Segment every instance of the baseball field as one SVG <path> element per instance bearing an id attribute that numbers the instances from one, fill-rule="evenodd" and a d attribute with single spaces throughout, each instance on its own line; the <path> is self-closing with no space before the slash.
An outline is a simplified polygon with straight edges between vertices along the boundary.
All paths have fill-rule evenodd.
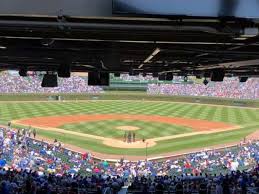
<path id="1" fill-rule="evenodd" d="M 184 152 L 195 149 L 203 149 L 212 146 L 225 146 L 232 143 L 235 143 L 255 132 L 259 129 L 259 109 L 250 107 L 242 107 L 219 105 L 215 105 L 181 102 L 138 100 L 96 100 L 95 99 L 81 101 L 77 100 L 71 101 L 52 102 L 46 101 L 13 101 L 9 102 L 5 101 L 0 102 L 0 123 L 5 126 L 10 120 L 15 127 L 26 127 L 30 126 L 37 129 L 38 137 L 50 140 L 57 139 L 76 149 L 83 150 L 92 150 L 96 155 L 110 158 L 123 157 L 154 157 L 158 156 Z M 134 135 L 134 142 L 125 142 L 129 133 Z"/>

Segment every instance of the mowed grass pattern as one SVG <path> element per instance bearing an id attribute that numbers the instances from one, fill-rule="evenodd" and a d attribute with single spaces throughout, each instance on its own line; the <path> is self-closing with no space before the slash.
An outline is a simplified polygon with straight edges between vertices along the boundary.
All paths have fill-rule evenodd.
<path id="1" fill-rule="evenodd" d="M 86 114 L 135 114 L 156 115 L 176 117 L 181 117 L 224 122 L 241 125 L 251 123 L 259 123 L 259 109 L 250 109 L 230 107 L 216 106 L 193 104 L 162 102 L 129 101 L 90 101 L 88 102 L 31 102 L 9 103 L 0 103 L 0 122 L 6 122 L 17 119 L 44 116 L 63 115 Z"/>
<path id="2" fill-rule="evenodd" d="M 242 128 L 238 130 L 218 133 L 212 134 L 197 135 L 189 137 L 175 138 L 177 139 L 169 140 L 159 141 L 157 145 L 153 147 L 148 148 L 148 155 L 158 155 L 162 153 L 168 153 L 183 150 L 197 148 L 205 148 L 208 146 L 220 145 L 224 146 L 226 143 L 235 142 L 239 141 L 254 131 L 258 130 L 259 126 L 248 127 Z M 61 141 L 66 143 L 75 145 L 79 147 L 85 148 L 87 150 L 91 150 L 102 153 L 120 155 L 135 155 L 144 156 L 146 153 L 146 149 L 133 149 L 113 148 L 103 145 L 101 141 L 97 140 L 92 140 L 94 139 L 84 137 L 67 135 L 55 132 L 47 131 L 43 130 L 39 130 L 39 134 L 53 139 L 55 138 Z"/>
<path id="3" fill-rule="evenodd" d="M 123 139 L 124 137 L 125 131 L 124 131 L 117 129 L 117 127 L 124 126 L 132 126 L 137 127 L 140 129 L 133 132 L 136 134 L 136 139 L 145 139 L 165 136 L 181 134 L 183 133 L 192 132 L 192 129 L 186 127 L 167 124 L 163 123 L 153 122 L 147 122 L 136 120 L 126 121 L 128 120 L 100 120 L 102 121 L 88 122 L 84 122 L 64 125 L 59 127 L 60 128 L 72 131 L 94 135 L 106 137 Z"/>
<path id="4" fill-rule="evenodd" d="M 65 115 L 86 114 L 134 114 L 157 115 L 173 117 L 180 117 L 216 121 L 225 122 L 240 125 L 241 129 L 237 130 L 207 135 L 200 135 L 157 142 L 159 143 L 155 146 L 149 149 L 149 154 L 156 154 L 186 149 L 202 147 L 202 148 L 210 145 L 223 144 L 240 140 L 254 131 L 259 129 L 259 109 L 252 109 L 229 107 L 179 103 L 161 102 L 135 101 L 91 101 L 87 102 L 22 102 L 16 103 L 0 102 L 0 124 L 6 124 L 11 120 L 34 117 L 45 116 Z M 99 152 L 112 154 L 141 155 L 145 155 L 145 149 L 125 149 L 113 148 L 105 146 L 99 141 L 88 138 L 61 134 L 49 131 L 39 130 L 39 134 L 53 139 L 56 138 L 64 142 L 72 144 L 87 149 L 93 150 Z M 171 126 L 164 131 L 169 134 L 168 130 L 173 133 L 173 129 L 179 129 L 180 132 L 186 132 L 190 129 L 184 129 L 185 131 L 179 126 Z M 165 135 L 162 130 L 158 130 L 150 129 L 154 134 L 147 133 L 152 137 L 157 133 L 161 136 Z M 120 136 L 122 133 L 110 134 L 110 136 Z M 152 123 L 145 123 L 146 127 L 154 125 Z M 101 125 L 97 130 L 102 133 Z M 74 130 L 86 130 L 80 128 Z M 172 127 L 172 132 L 168 129 Z M 93 127 L 90 131 L 94 131 Z"/>

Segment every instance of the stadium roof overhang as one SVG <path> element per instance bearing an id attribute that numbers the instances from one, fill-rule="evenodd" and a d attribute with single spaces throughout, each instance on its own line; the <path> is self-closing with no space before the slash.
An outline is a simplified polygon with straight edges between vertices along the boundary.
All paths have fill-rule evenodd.
<path id="1" fill-rule="evenodd" d="M 56 71 L 61 64 L 70 64 L 73 71 L 94 71 L 98 70 L 112 72 L 162 72 L 171 71 L 177 74 L 199 74 L 223 67 L 228 75 L 243 75 L 254 76 L 259 74 L 259 37 L 258 33 L 259 23 L 258 19 L 253 19 L 226 17 L 174 17 L 170 16 L 164 17 L 159 16 L 145 17 L 131 16 L 123 17 L 119 15 L 100 17 L 87 17 L 59 15 L 55 16 L 16 15 L 6 14 L 0 16 L 0 69 L 17 69 L 26 66 L 28 70 L 47 71 Z"/>

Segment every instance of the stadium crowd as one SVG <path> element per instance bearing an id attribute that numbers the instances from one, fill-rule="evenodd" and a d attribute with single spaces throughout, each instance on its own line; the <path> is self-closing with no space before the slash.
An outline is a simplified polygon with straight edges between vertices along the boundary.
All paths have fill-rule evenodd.
<path id="1" fill-rule="evenodd" d="M 220 97 L 242 99 L 259 99 L 259 78 L 251 78 L 246 82 L 242 83 L 241 84 L 237 78 L 225 78 L 223 82 L 210 82 L 206 85 L 199 83 L 187 84 L 182 82 L 178 82 L 173 84 L 160 83 L 157 79 L 150 76 L 142 77 L 144 76 L 130 76 L 126 74 L 122 74 L 120 78 L 125 81 L 146 81 L 157 80 L 157 83 L 153 84 L 148 84 L 147 89 L 147 93 L 151 95 L 157 94 L 168 95 L 191 96 L 201 96 Z M 0 93 L 99 93 L 103 92 L 102 87 L 94 86 L 88 86 L 86 77 L 74 76 L 64 79 L 58 77 L 58 87 L 52 88 L 45 88 L 41 87 L 42 78 L 40 76 L 34 75 L 26 77 L 21 77 L 17 75 L 1 74 L 0 77 Z"/>
<path id="2" fill-rule="evenodd" d="M 0 93 L 99 93 L 103 91 L 101 87 L 95 86 L 88 86 L 87 82 L 87 78 L 85 78 L 77 76 L 72 76 L 69 78 L 64 79 L 60 78 L 58 78 L 58 87 L 52 88 L 45 88 L 41 87 L 42 78 L 40 76 L 34 75 L 26 77 L 20 77 L 19 75 L 15 75 L 4 74 L 0 75 Z"/>
<path id="3" fill-rule="evenodd" d="M 259 99 L 259 78 L 251 78 L 246 81 L 248 82 L 240 83 L 237 78 L 225 78 L 223 82 L 210 82 L 206 85 L 197 83 L 191 84 L 149 84 L 147 92 L 152 95 L 155 94 L 171 95 L 190 96 L 200 96 L 221 97 L 227 98 L 248 99 Z"/>
<path id="4" fill-rule="evenodd" d="M 233 148 L 227 148 L 220 151 L 214 150 L 205 150 L 197 153 L 187 154 L 181 158 L 169 159 L 165 161 L 144 161 L 132 162 L 121 159 L 115 163 L 109 163 L 106 161 L 96 161 L 90 153 L 80 153 L 69 150 L 63 147 L 62 143 L 56 140 L 52 143 L 40 141 L 36 131 L 29 128 L 25 129 L 15 130 L 10 127 L 4 127 L 0 129 L 0 193 L 3 194 L 45 194 L 60 193 L 73 194 L 90 193 L 111 194 L 127 192 L 130 193 L 164 193 L 188 194 L 197 193 L 235 194 L 252 192 L 259 193 L 259 141 L 243 143 Z"/>

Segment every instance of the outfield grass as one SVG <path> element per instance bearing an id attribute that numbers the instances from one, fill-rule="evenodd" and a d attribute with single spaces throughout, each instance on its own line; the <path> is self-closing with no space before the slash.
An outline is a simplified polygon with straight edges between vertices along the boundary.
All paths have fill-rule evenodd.
<path id="1" fill-rule="evenodd" d="M 42 116 L 63 115 L 86 114 L 141 114 L 191 118 L 198 119 L 223 122 L 240 125 L 242 128 L 237 130 L 206 135 L 200 135 L 189 137 L 173 139 L 173 140 L 160 141 L 157 145 L 148 149 L 148 154 L 157 154 L 193 148 L 204 147 L 211 145 L 221 144 L 238 141 L 259 128 L 259 109 L 252 109 L 229 107 L 179 103 L 169 102 L 124 101 L 90 101 L 88 102 L 22 102 L 16 103 L 0 102 L 0 124 L 6 124 L 11 120 Z M 145 149 L 125 149 L 113 148 L 105 146 L 99 141 L 88 138 L 61 134 L 54 132 L 39 130 L 39 134 L 53 139 L 55 138 L 67 143 L 73 144 L 83 148 L 92 150 L 103 153 L 129 155 L 145 155 Z M 171 125 L 167 126 L 163 124 L 157 125 L 153 123 L 131 121 L 120 121 L 119 125 L 140 125 L 143 131 L 139 133 L 149 137 L 163 136 L 170 134 L 184 133 L 189 131 L 189 129 Z M 79 123 L 75 125 L 68 125 L 63 127 L 68 130 L 82 130 L 80 132 L 94 134 L 103 133 L 103 136 L 114 137 L 118 137 L 124 134 L 118 131 L 111 133 L 111 128 L 116 127 L 118 123 L 102 121 L 97 123 L 93 122 L 93 126 L 89 127 L 91 123 Z M 108 129 L 107 134 L 102 131 Z"/>
<path id="2" fill-rule="evenodd" d="M 5 123 L 11 120 L 25 118 L 43 116 L 62 115 L 85 114 L 138 114 L 155 115 L 180 117 L 199 119 L 214 121 L 220 121 L 235 124 L 244 125 L 242 124 L 258 123 L 259 117 L 259 109 L 252 109 L 229 107 L 192 104 L 162 102 L 130 101 L 90 101 L 86 102 L 24 102 L 14 103 L 0 102 L 0 122 Z"/>

